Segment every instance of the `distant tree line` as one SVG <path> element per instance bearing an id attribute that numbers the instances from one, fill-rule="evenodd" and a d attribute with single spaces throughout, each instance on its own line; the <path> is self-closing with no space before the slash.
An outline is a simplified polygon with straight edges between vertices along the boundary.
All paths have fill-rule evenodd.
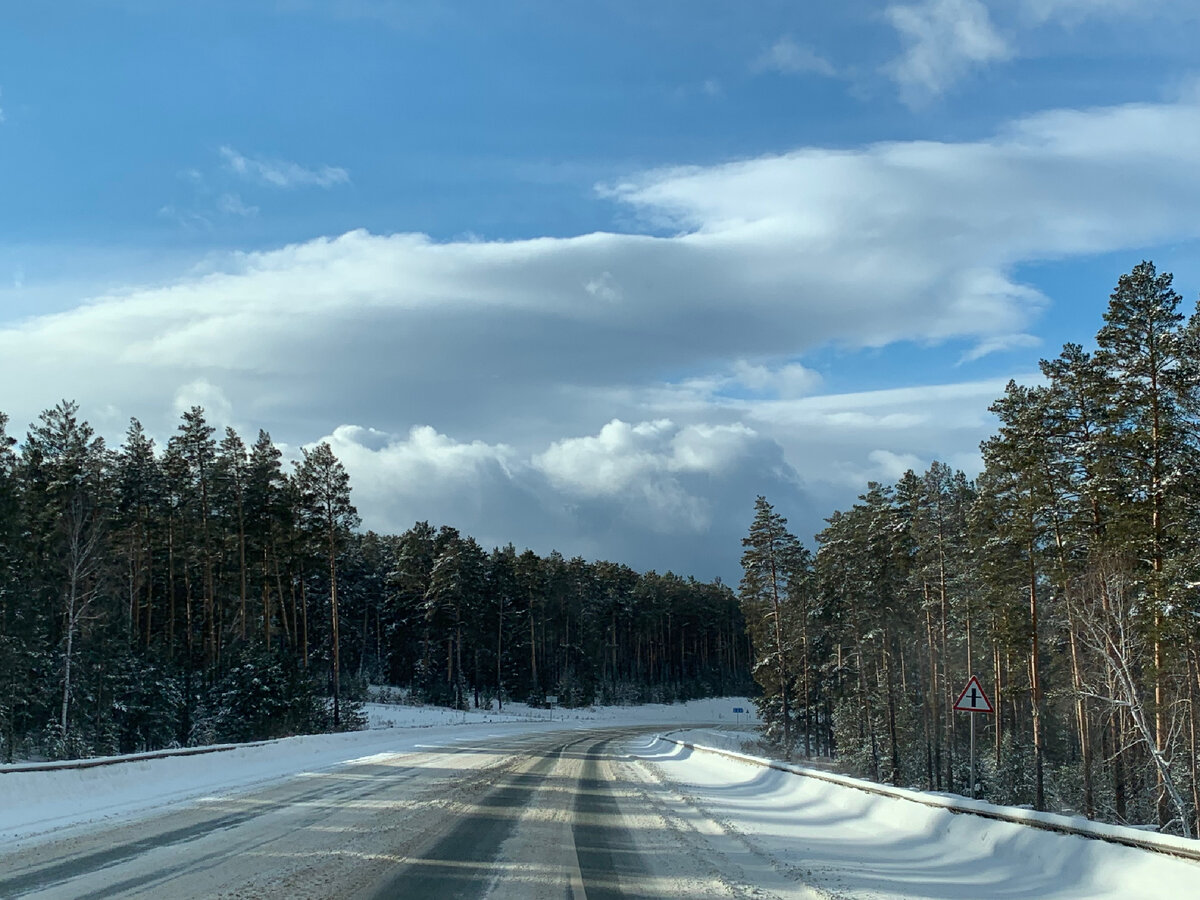
<path id="1" fill-rule="evenodd" d="M 923 473 L 907 472 L 894 486 L 872 483 L 852 508 L 831 515 L 812 555 L 787 531 L 786 521 L 760 496 L 745 547 L 740 597 L 756 649 L 755 672 L 771 737 L 791 752 L 836 754 L 851 768 L 878 780 L 936 790 L 967 792 L 967 715 L 951 708 L 971 674 L 979 676 L 997 712 L 976 721 L 985 726 L 980 780 L 983 797 L 1195 834 L 1200 798 L 1200 317 L 1184 318 L 1171 278 L 1145 261 L 1118 280 L 1092 353 L 1073 343 L 1041 365 L 1043 380 L 1032 387 L 1011 383 L 993 407 L 1000 430 L 982 445 L 984 469 L 976 482 L 938 462 Z"/>
<path id="2" fill-rule="evenodd" d="M 231 428 L 219 439 L 198 406 L 184 413 L 177 431 L 161 450 L 134 419 L 121 446 L 113 451 L 80 416 L 76 403 L 65 401 L 43 412 L 20 444 L 7 433 L 8 418 L 0 413 L 0 758 L 81 756 L 358 727 L 366 682 L 376 679 L 407 688 L 415 700 L 463 707 L 513 699 L 543 704 L 552 695 L 561 703 L 668 701 L 748 689 L 751 651 L 736 596 L 727 586 L 649 572 L 641 575 L 623 565 L 517 552 L 512 545 L 486 551 L 472 538 L 422 522 L 398 537 L 361 532 L 346 472 L 326 443 L 307 450 L 289 470 L 266 432 L 249 445 Z"/>

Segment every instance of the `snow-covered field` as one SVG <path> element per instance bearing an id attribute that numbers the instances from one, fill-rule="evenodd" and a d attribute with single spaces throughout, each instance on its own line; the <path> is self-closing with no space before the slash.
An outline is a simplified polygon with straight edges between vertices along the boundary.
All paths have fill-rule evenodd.
<path id="1" fill-rule="evenodd" d="M 1007 900 L 1011 898 L 1179 898 L 1200 896 L 1200 864 L 1101 841 L 1063 835 L 926 806 L 691 749 L 651 735 L 630 739 L 625 750 L 628 782 L 642 799 L 624 811 L 644 835 L 671 836 L 704 864 L 732 874 L 739 883 L 758 885 L 764 896 L 825 898 Z M 355 760 L 550 730 L 567 730 L 614 724 L 651 724 L 679 739 L 740 752 L 752 735 L 732 712 L 734 707 L 754 708 L 744 699 L 723 699 L 668 706 L 546 711 L 514 706 L 501 713 L 458 713 L 442 709 L 374 704 L 368 708 L 372 729 L 358 733 L 299 737 L 205 755 L 156 759 L 88 769 L 0 774 L 0 850 L 22 850 L 54 837 L 79 833 L 197 799 L 234 794 L 302 773 L 328 770 Z M 680 855 L 645 849 L 666 883 L 683 884 L 672 870 Z"/>

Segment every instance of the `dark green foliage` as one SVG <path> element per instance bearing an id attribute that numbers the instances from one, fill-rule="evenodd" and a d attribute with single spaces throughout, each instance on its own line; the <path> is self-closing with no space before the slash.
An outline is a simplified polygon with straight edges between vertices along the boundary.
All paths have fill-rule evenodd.
<path id="1" fill-rule="evenodd" d="M 755 516 L 743 545 L 742 566 L 744 572 L 739 591 L 741 608 L 755 646 L 756 656 L 753 673 L 764 694 L 758 708 L 772 734 L 778 733 L 777 743 L 786 755 L 792 752 L 796 709 L 794 681 L 806 681 L 808 666 L 806 650 L 807 594 L 808 573 L 811 563 L 807 552 L 786 528 L 787 520 L 775 512 L 764 496 L 756 499 Z"/>
<path id="2" fill-rule="evenodd" d="M 326 443 L 306 450 L 290 478 L 283 470 L 280 452 L 262 430 L 251 448 L 230 428 L 218 444 L 201 408 L 189 409 L 162 454 L 134 419 L 118 452 L 110 452 L 68 401 L 41 414 L 18 453 L 0 413 L 0 758 L 84 756 L 362 727 L 367 682 L 383 680 L 408 687 L 415 699 L 462 708 L 557 695 L 559 705 L 586 705 L 603 695 L 621 702 L 674 700 L 747 688 L 749 656 L 735 598 L 724 586 L 653 573 L 640 575 L 622 565 L 516 552 L 512 545 L 487 553 L 469 536 L 422 522 L 398 537 L 359 532 L 347 474 Z"/>
<path id="3" fill-rule="evenodd" d="M 774 640 L 761 623 L 764 597 L 791 598 L 763 576 L 765 556 L 750 559 L 743 593 L 770 735 L 787 744 L 787 689 L 796 697 L 802 671 L 816 672 L 815 689 L 799 707 L 816 712 L 819 742 L 833 748 L 848 768 L 878 779 L 939 790 L 969 791 L 969 715 L 950 708 L 969 676 L 976 675 L 991 694 L 996 715 L 977 717 L 980 791 L 988 799 L 1064 810 L 1122 822 L 1152 823 L 1189 836 L 1195 829 L 1200 801 L 1200 559 L 1194 536 L 1200 527 L 1200 317 L 1185 318 L 1170 276 L 1144 261 L 1118 280 L 1092 355 L 1069 343 L 1057 359 L 1042 362 L 1045 384 L 1029 387 L 1012 382 L 993 406 L 998 432 L 981 446 L 985 466 L 976 484 L 937 461 L 923 474 L 907 472 L 893 488 L 872 484 L 850 510 L 835 512 L 817 539 L 814 597 L 804 622 L 809 637 L 801 647 L 786 629 Z M 765 530 L 779 520 L 762 497 L 747 547 L 766 547 Z M 788 603 L 780 603 L 778 620 L 787 621 Z"/>
<path id="4" fill-rule="evenodd" d="M 287 651 L 267 651 L 262 645 L 252 644 L 240 649 L 227 669 L 206 694 L 202 713 L 197 716 L 192 737 L 192 743 L 232 742 L 263 739 L 330 730 L 333 725 L 331 706 L 318 682 L 300 667 Z"/>
<path id="5" fill-rule="evenodd" d="M 131 753 L 167 747 L 178 741 L 185 696 L 179 672 L 170 664 L 152 657 L 127 653 L 112 661 L 113 678 L 110 688 L 110 716 L 117 745 L 116 752 Z"/>

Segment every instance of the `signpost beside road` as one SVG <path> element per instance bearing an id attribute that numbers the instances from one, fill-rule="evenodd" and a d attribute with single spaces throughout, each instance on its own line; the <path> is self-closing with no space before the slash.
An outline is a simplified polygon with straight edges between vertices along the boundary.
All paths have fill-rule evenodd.
<path id="1" fill-rule="evenodd" d="M 971 713 L 993 713 L 994 709 L 984 692 L 976 676 L 972 676 L 953 706 L 953 710 Z M 976 781 L 975 718 L 973 714 L 970 719 L 970 795 L 973 800 L 976 795 Z"/>
<path id="2" fill-rule="evenodd" d="M 733 711 L 737 717 L 736 723 L 740 725 L 740 716 L 747 711 L 742 707 L 734 707 Z"/>
<path id="3" fill-rule="evenodd" d="M 994 709 L 982 689 L 977 677 L 972 676 L 955 703 L 954 711 L 994 713 Z"/>

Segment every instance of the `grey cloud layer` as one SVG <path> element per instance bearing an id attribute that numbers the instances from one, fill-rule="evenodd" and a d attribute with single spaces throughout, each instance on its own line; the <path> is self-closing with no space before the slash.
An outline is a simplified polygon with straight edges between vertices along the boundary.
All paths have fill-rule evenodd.
<path id="1" fill-rule="evenodd" d="M 420 235 L 349 234 L 231 258 L 218 272 L 90 300 L 77 308 L 0 327 L 0 379 L 10 387 L 3 406 L 19 427 L 62 397 L 75 397 L 102 431 L 117 437 L 132 414 L 161 436 L 171 431 L 179 402 L 206 396 L 235 425 L 266 428 L 292 446 L 328 433 L 348 459 L 360 503 L 380 525 L 445 514 L 481 537 L 556 544 L 555 535 L 587 552 L 616 556 L 621 548 L 677 553 L 675 567 L 713 559 L 718 533 L 740 531 L 754 494 L 770 486 L 790 494 L 813 526 L 864 477 L 885 477 L 903 462 L 949 456 L 969 463 L 989 425 L 983 410 L 1003 384 L 863 398 L 813 397 L 821 379 L 796 359 L 830 341 L 850 347 L 967 339 L 979 354 L 1025 344 L 1045 298 L 1011 275 L 1020 262 L 1107 251 L 1198 235 L 1200 112 L 1191 102 L 1048 113 L 1017 122 L 990 141 L 889 143 L 842 151 L 809 149 L 721 166 L 653 171 L 606 189 L 659 231 L 659 235 L 600 233 L 562 239 L 437 244 Z"/>

